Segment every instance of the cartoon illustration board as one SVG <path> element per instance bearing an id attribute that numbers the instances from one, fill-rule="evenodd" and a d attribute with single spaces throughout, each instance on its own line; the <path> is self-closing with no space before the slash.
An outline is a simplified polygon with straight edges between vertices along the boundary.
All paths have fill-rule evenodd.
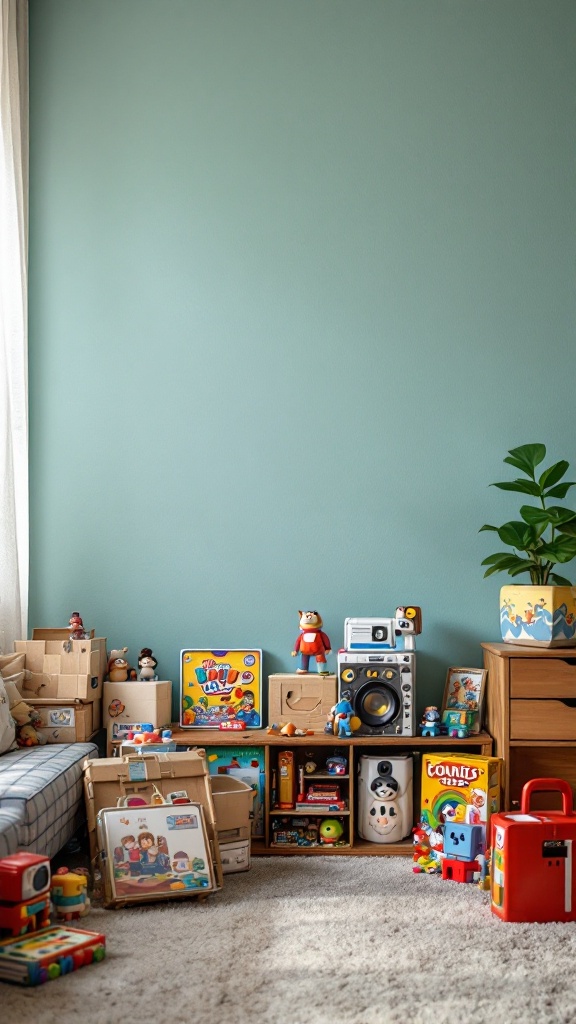
<path id="1" fill-rule="evenodd" d="M 108 876 L 113 897 L 176 895 L 189 891 L 214 888 L 213 872 L 205 833 L 202 807 L 197 804 L 189 804 L 179 809 L 174 806 L 103 809 L 99 816 L 99 827 L 107 854 Z"/>

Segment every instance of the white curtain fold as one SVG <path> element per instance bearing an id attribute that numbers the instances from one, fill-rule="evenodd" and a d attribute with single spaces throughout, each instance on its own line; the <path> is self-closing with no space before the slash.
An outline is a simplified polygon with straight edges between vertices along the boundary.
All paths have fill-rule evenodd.
<path id="1" fill-rule="evenodd" d="M 28 244 L 28 0 L 0 0 L 0 650 L 11 652 L 13 639 L 27 637 L 29 554 L 28 411 L 27 276 Z"/>

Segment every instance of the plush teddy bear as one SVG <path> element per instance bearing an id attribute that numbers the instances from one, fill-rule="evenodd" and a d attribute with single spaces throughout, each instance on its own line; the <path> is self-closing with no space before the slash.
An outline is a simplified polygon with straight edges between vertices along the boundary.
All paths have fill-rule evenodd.
<path id="1" fill-rule="evenodd" d="M 46 744 L 46 738 L 36 730 L 41 727 L 42 721 L 41 717 L 37 711 L 22 699 L 21 695 L 17 689 L 16 684 L 9 679 L 5 679 L 4 683 L 8 699 L 10 714 L 15 723 L 16 731 L 16 743 L 20 747 Z"/>
<path id="2" fill-rule="evenodd" d="M 123 682 L 136 679 L 136 670 L 130 665 L 125 656 L 128 652 L 128 647 L 111 650 L 108 659 L 108 677 L 110 681 L 117 682 Z"/>

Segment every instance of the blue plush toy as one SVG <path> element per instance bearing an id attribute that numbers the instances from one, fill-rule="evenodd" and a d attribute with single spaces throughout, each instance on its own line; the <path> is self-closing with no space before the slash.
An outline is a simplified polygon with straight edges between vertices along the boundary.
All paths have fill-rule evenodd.
<path id="1" fill-rule="evenodd" d="M 331 710 L 331 717 L 333 721 L 333 729 L 339 737 L 352 737 L 352 730 L 350 726 L 350 721 L 354 711 L 352 703 L 350 701 L 350 696 L 349 691 L 344 691 L 341 696 L 341 699 L 335 704 Z M 332 731 L 330 725 L 326 731 Z"/>

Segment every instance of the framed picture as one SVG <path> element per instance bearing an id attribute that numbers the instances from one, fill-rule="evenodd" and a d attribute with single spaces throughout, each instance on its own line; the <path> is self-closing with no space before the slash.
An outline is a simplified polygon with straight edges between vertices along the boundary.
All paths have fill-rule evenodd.
<path id="1" fill-rule="evenodd" d="M 487 670 L 478 668 L 450 667 L 447 673 L 442 709 L 443 714 L 448 711 L 459 711 L 472 715 L 470 731 L 477 734 L 480 730 L 482 725 L 485 686 L 487 674 Z"/>
<path id="2" fill-rule="evenodd" d="M 247 728 L 260 728 L 262 723 L 262 697 L 261 693 L 262 653 L 261 649 L 204 650 L 200 649 L 183 649 L 181 653 L 180 680 L 181 684 L 180 724 L 184 728 L 218 729 L 224 723 L 242 723 Z"/>
<path id="3" fill-rule="evenodd" d="M 101 848 L 104 852 L 107 895 L 111 903 L 178 897 L 210 891 L 216 887 L 202 805 L 193 803 L 180 805 L 140 806 L 102 809 L 98 814 L 97 823 Z"/>

